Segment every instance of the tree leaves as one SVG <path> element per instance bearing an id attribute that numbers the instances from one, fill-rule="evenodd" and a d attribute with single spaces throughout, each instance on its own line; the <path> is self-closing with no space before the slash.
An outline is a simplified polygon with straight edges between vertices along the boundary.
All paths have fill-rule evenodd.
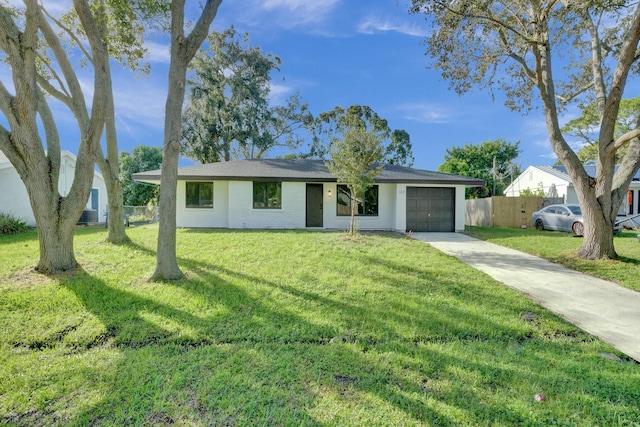
<path id="1" fill-rule="evenodd" d="M 332 149 L 333 142 L 348 130 L 359 129 L 375 134 L 380 138 L 382 145 L 386 144 L 384 151 L 384 161 L 388 163 L 409 166 L 413 165 L 412 147 L 409 134 L 403 130 L 391 130 L 386 119 L 381 118 L 370 106 L 353 105 L 345 109 L 339 105 L 330 111 L 321 113 L 309 126 L 313 134 L 313 139 L 308 153 L 302 156 L 308 158 L 324 158 Z"/>
<path id="2" fill-rule="evenodd" d="M 501 138 L 496 140 L 489 140 L 479 144 L 466 144 L 461 147 L 453 147 L 447 150 L 444 163 L 439 166 L 437 171 L 482 179 L 486 182 L 486 186 L 467 189 L 467 195 L 474 198 L 491 196 L 495 187 L 495 195 L 501 195 L 503 190 L 510 182 L 512 175 L 517 176 L 520 169 L 512 163 L 520 155 L 519 141 L 512 144 Z"/>
<path id="3" fill-rule="evenodd" d="M 242 158 L 260 158 L 275 147 L 282 146 L 294 149 L 300 145 L 301 140 L 296 131 L 312 120 L 307 104 L 302 102 L 298 94 L 289 98 L 284 106 L 272 107 L 269 102 L 271 72 L 279 69 L 280 60 L 276 55 L 262 53 L 261 49 L 250 45 L 248 34 L 241 35 L 232 27 L 222 32 L 213 33 L 208 37 L 209 49 L 198 53 L 192 65 L 196 77 L 189 82 L 191 91 L 188 104 L 185 110 L 181 150 L 186 156 L 203 163 Z"/>

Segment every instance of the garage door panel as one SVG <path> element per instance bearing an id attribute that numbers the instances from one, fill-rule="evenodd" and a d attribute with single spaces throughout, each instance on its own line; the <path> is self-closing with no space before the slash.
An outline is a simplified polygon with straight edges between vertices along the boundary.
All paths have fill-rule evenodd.
<path id="1" fill-rule="evenodd" d="M 454 231 L 455 205 L 455 189 L 444 187 L 407 187 L 406 216 L 406 223 L 407 230 L 420 231 L 449 232 Z"/>

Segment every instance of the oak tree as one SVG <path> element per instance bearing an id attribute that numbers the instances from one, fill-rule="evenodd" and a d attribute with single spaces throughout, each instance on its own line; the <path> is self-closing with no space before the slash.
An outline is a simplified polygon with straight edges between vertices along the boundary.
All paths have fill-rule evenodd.
<path id="1" fill-rule="evenodd" d="M 533 107 L 540 107 L 546 124 L 549 141 L 557 157 L 566 168 L 575 188 L 584 218 L 586 232 L 578 256 L 588 259 L 617 257 L 613 241 L 613 232 L 618 210 L 631 180 L 640 167 L 640 129 L 636 123 L 633 129 L 619 136 L 614 135 L 616 124 L 627 81 L 638 69 L 638 42 L 640 38 L 640 4 L 634 1 L 580 1 L 558 0 L 529 1 L 443 0 L 412 0 L 412 12 L 425 14 L 433 27 L 426 39 L 427 54 L 453 89 L 461 94 L 478 87 L 492 94 L 500 93 L 504 95 L 506 105 L 514 110 L 528 111 Z M 567 141 L 560 124 L 560 113 L 572 103 L 584 106 L 595 102 L 598 116 L 596 176 L 590 177 L 577 154 Z M 626 147 L 627 151 L 616 170 L 616 154 Z"/>
<path id="2" fill-rule="evenodd" d="M 48 274 L 74 269 L 77 265 L 73 249 L 74 229 L 90 194 L 94 169 L 94 159 L 104 127 L 109 86 L 109 58 L 102 42 L 100 30 L 86 1 L 74 0 L 73 4 L 87 41 L 88 51 L 94 64 L 93 99 L 89 106 L 69 54 L 65 49 L 44 10 L 36 0 L 24 0 L 25 8 L 19 13 L 5 6 L 0 6 L 0 47 L 11 70 L 13 88 L 0 81 L 0 108 L 9 128 L 0 124 L 0 148 L 9 159 L 25 185 L 34 214 L 39 242 L 40 255 L 36 270 Z M 68 194 L 60 194 L 58 184 L 61 167 L 60 137 L 55 117 L 49 103 L 53 100 L 45 96 L 45 91 L 65 103 L 74 115 L 79 131 L 79 138 L 74 178 Z M 44 66 L 50 73 L 41 73 Z"/>
<path id="3" fill-rule="evenodd" d="M 191 65 L 195 75 L 189 82 L 189 95 L 184 114 L 182 154 L 203 164 L 242 158 L 262 158 L 271 150 L 277 147 L 285 147 L 292 150 L 298 147 L 301 140 L 295 132 L 313 119 L 306 103 L 302 103 L 298 94 L 288 99 L 284 106 L 270 106 L 271 73 L 279 69 L 280 59 L 272 54 L 263 54 L 260 48 L 250 45 L 248 34 L 241 35 L 232 27 L 222 32 L 212 32 L 208 38 L 208 48 L 198 51 Z"/>

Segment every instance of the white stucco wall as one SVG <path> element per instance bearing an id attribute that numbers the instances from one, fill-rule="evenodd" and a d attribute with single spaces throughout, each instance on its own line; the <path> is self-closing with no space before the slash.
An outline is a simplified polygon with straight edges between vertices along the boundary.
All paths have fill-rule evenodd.
<path id="1" fill-rule="evenodd" d="M 395 208 L 396 204 L 396 184 L 378 184 L 378 216 L 357 216 L 355 220 L 357 228 L 361 230 L 392 230 L 396 228 L 395 225 L 396 212 Z M 337 216 L 337 183 L 324 183 L 324 190 L 325 199 L 324 208 L 324 228 L 331 229 L 349 229 L 350 216 Z M 328 197 L 328 191 L 331 191 L 331 198 Z"/>
<path id="2" fill-rule="evenodd" d="M 13 167 L 7 167 L 0 170 L 0 212 L 4 213 L 8 213 L 16 217 L 21 219 L 31 226 L 35 226 L 35 220 L 26 189 L 17 172 Z"/>
<path id="3" fill-rule="evenodd" d="M 30 226 L 35 226 L 35 219 L 26 188 L 14 167 L 8 162 L 0 165 L 0 212 L 5 212 L 10 213 L 23 220 Z M 58 184 L 58 190 L 62 196 L 66 196 L 69 192 L 74 179 L 75 167 L 75 156 L 67 151 L 62 151 L 61 156 L 61 167 Z M 104 221 L 103 213 L 107 208 L 107 192 L 103 177 L 95 171 L 92 186 L 92 188 L 98 189 L 98 208 L 97 217 L 98 221 Z M 85 208 L 90 209 L 92 205 L 90 196 Z"/>
<path id="4" fill-rule="evenodd" d="M 571 184 L 536 167 L 528 167 L 523 173 L 514 180 L 514 182 L 505 189 L 505 196 L 512 197 L 518 197 L 522 191 L 529 189 L 536 192 L 541 186 L 547 196 L 553 185 L 555 185 L 555 190 L 557 193 L 557 197 L 563 197 L 568 200 Z M 567 203 L 576 203 L 570 202 Z"/>
<path id="5" fill-rule="evenodd" d="M 306 229 L 306 182 L 282 182 L 282 203 L 280 209 L 253 209 L 253 181 L 214 181 L 214 208 L 186 208 L 186 181 L 180 180 L 177 189 L 177 225 L 181 227 L 214 227 L 244 229 Z M 406 184 L 378 184 L 379 212 L 378 216 L 360 216 L 356 218 L 357 226 L 360 230 L 394 230 L 402 232 L 406 231 Z M 350 216 L 337 216 L 337 183 L 323 183 L 323 229 L 348 229 Z M 455 231 L 464 231 L 464 206 L 465 186 L 453 186 L 455 190 L 455 204 L 456 208 Z M 433 184 L 431 187 L 442 187 Z"/>
<path id="6" fill-rule="evenodd" d="M 229 228 L 288 229 L 294 229 L 305 228 L 306 190 L 306 184 L 299 182 L 282 182 L 281 209 L 253 209 L 253 181 L 229 181 Z"/>
<path id="7" fill-rule="evenodd" d="M 228 198 L 229 181 L 201 181 L 191 180 L 188 182 L 213 182 L 213 208 L 186 208 L 186 181 L 178 181 L 176 200 L 176 218 L 178 227 L 196 227 L 225 228 L 229 227 L 228 218 L 229 208 L 228 204 L 229 196 Z"/>

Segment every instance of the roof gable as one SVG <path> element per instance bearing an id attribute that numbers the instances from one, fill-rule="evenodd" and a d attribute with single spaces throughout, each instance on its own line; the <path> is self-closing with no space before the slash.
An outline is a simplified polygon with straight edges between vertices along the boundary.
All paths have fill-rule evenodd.
<path id="1" fill-rule="evenodd" d="M 324 160 L 290 159 L 249 159 L 214 163 L 178 168 L 178 180 L 268 180 L 318 182 L 337 182 L 336 176 L 330 173 Z M 374 181 L 378 183 L 433 183 L 478 186 L 484 185 L 484 181 L 479 179 L 388 164 Z M 132 179 L 142 181 L 160 181 L 161 170 L 135 173 Z"/>
<path id="2" fill-rule="evenodd" d="M 65 160 L 69 161 L 74 165 L 75 165 L 77 158 L 73 153 L 67 150 L 61 150 L 60 154 L 61 160 Z M 0 150 L 0 169 L 5 169 L 14 167 L 5 154 Z M 103 180 L 103 176 L 97 168 L 97 165 L 94 169 L 94 176 L 99 178 L 99 179 Z"/>

